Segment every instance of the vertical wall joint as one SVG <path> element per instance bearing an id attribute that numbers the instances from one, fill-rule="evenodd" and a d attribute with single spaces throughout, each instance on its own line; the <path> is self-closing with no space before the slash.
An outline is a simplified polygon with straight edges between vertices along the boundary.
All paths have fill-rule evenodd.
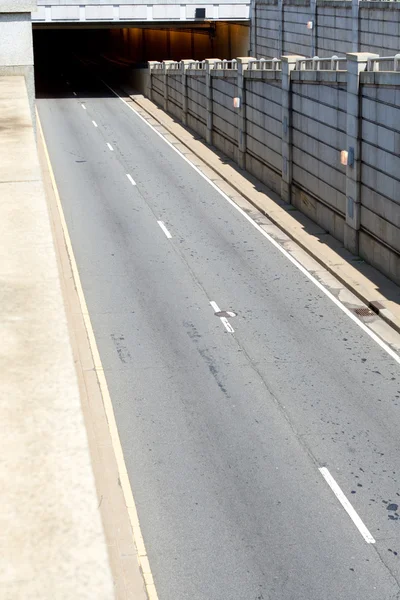
<path id="1" fill-rule="evenodd" d="M 182 71 L 181 79 L 181 85 L 182 107 L 182 121 L 185 126 L 187 125 L 188 103 L 187 77 L 187 70 L 190 64 L 190 63 L 194 61 L 190 59 L 186 59 L 181 61 L 181 73 Z"/>
<path id="2" fill-rule="evenodd" d="M 169 65 L 175 61 L 168 60 L 164 60 L 163 63 L 163 68 L 162 72 L 163 74 L 164 96 L 164 102 L 163 107 L 165 112 L 168 112 L 168 75 Z"/>
<path id="3" fill-rule="evenodd" d="M 282 59 L 282 166 L 281 195 L 283 200 L 289 204 L 291 201 L 292 167 L 292 122 L 291 99 L 292 90 L 291 81 L 291 73 L 295 68 L 297 60 L 305 56 L 283 56 Z"/>
<path id="4" fill-rule="evenodd" d="M 352 51 L 356 53 L 360 51 L 359 32 L 360 27 L 359 16 L 359 4 L 360 0 L 352 0 Z"/>
<path id="5" fill-rule="evenodd" d="M 311 57 L 315 57 L 318 53 L 317 40 L 317 0 L 310 0 L 310 17 L 312 26 L 311 33 Z"/>
<path id="6" fill-rule="evenodd" d="M 278 56 L 282 56 L 284 52 L 284 9 L 283 0 L 278 0 L 278 13 L 279 17 L 278 26 Z"/>
<path id="7" fill-rule="evenodd" d="M 249 61 L 255 60 L 250 57 L 239 57 L 237 60 L 237 95 L 240 100 L 240 104 L 238 110 L 237 130 L 238 134 L 238 163 L 241 168 L 246 169 L 246 150 L 247 146 L 246 135 L 246 81 L 244 73 L 248 68 Z"/>
<path id="8" fill-rule="evenodd" d="M 206 69 L 206 99 L 207 119 L 206 140 L 208 144 L 212 145 L 213 141 L 213 101 L 212 78 L 212 70 L 213 66 L 219 59 L 205 59 Z"/>
<path id="9" fill-rule="evenodd" d="M 153 79 L 152 79 L 154 71 L 154 65 L 157 64 L 157 61 L 148 61 L 148 72 L 147 91 L 147 95 L 150 100 L 153 100 L 153 96 L 152 92 L 153 88 Z"/>

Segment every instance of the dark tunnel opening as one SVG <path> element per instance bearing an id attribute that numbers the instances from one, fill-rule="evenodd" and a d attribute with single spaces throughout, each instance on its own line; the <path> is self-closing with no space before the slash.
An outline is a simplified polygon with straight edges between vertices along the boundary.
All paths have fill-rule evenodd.
<path id="1" fill-rule="evenodd" d="M 201 60 L 208 58 L 230 59 L 248 55 L 249 43 L 249 28 L 247 23 L 219 22 L 201 22 L 203 23 L 167 24 L 155 23 L 132 27 L 94 27 L 90 28 L 75 26 L 57 28 L 49 27 L 34 28 L 33 33 L 36 81 L 47 72 L 47 78 L 62 65 L 78 58 L 83 60 L 93 68 L 119 79 L 137 81 L 136 73 L 147 69 L 147 61 L 177 60 L 188 59 Z"/>

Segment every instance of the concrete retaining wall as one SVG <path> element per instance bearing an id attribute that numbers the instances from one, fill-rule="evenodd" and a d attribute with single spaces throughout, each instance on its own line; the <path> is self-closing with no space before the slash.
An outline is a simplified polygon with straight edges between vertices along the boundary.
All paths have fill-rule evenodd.
<path id="1" fill-rule="evenodd" d="M 141 94 L 145 94 L 148 88 L 149 82 L 149 76 L 148 69 L 142 68 L 132 69 L 130 74 L 129 81 L 136 91 L 140 92 Z"/>
<path id="2" fill-rule="evenodd" d="M 213 130 L 213 143 L 225 153 L 230 158 L 237 160 L 237 111 L 233 109 L 233 104 L 232 99 L 236 96 L 237 88 L 237 83 L 236 78 L 229 77 L 216 77 L 213 79 L 212 94 L 212 108 Z"/>
<path id="3" fill-rule="evenodd" d="M 348 52 L 373 52 L 383 55 L 393 55 L 400 51 L 400 3 L 383 1 L 378 2 L 347 0 L 253 0 L 251 31 L 252 46 L 251 51 L 253 56 L 269 58 L 276 57 L 286 54 L 301 54 L 309 57 L 313 56 L 326 57 L 335 54 L 343 56 Z M 308 22 L 312 22 L 312 29 L 307 28 Z"/>
<path id="4" fill-rule="evenodd" d="M 366 259 L 395 281 L 400 284 L 400 197 L 398 192 L 400 181 L 400 107 L 400 65 L 395 58 L 381 60 L 373 54 L 351 53 L 342 60 L 307 60 L 298 56 L 286 56 L 280 61 L 266 61 L 244 58 L 232 62 L 214 61 L 153 64 L 149 68 L 150 97 L 263 182 L 337 238 L 350 250 Z M 233 106 L 233 98 L 241 99 L 238 107 Z"/>
<path id="5" fill-rule="evenodd" d="M 251 33 L 254 37 L 256 47 L 250 49 L 253 56 L 268 57 L 280 56 L 280 24 L 281 15 L 277 0 L 270 0 L 262 3 L 257 3 L 253 12 L 253 18 L 251 22 Z"/>
<path id="6" fill-rule="evenodd" d="M 31 15 L 31 11 L 36 10 L 36 0 L 0 0 L 0 76 L 15 75 L 23 75 L 25 79 L 29 100 L 32 120 L 35 128 L 35 92 L 33 58 L 33 49 Z"/>
<path id="7" fill-rule="evenodd" d="M 169 112 L 180 119 L 182 107 L 182 88 L 181 77 L 177 76 L 172 76 L 167 78 L 167 86 L 168 104 Z"/>
<path id="8" fill-rule="evenodd" d="M 400 52 L 400 5 L 396 2 L 361 2 L 359 16 L 359 50 L 378 53 L 383 56 L 390 56 Z"/>
<path id="9" fill-rule="evenodd" d="M 360 216 L 362 229 L 372 238 L 365 252 L 365 258 L 374 265 L 385 262 L 390 277 L 396 280 L 400 280 L 400 271 L 397 257 L 400 252 L 400 125 L 400 73 L 363 73 L 361 79 L 364 84 L 361 89 L 362 142 L 361 147 L 361 209 Z M 391 85 L 386 85 L 390 81 Z"/>
<path id="10" fill-rule="evenodd" d="M 310 4 L 309 0 L 292 0 L 292 3 L 283 3 L 282 18 L 282 40 L 283 48 L 290 48 L 290 54 L 304 54 L 304 49 L 309 47 L 310 39 L 310 31 L 305 27 L 310 17 Z"/>
<path id="11" fill-rule="evenodd" d="M 281 74 L 279 71 L 274 78 L 266 81 L 262 79 L 246 79 L 246 110 L 247 146 L 246 167 L 252 174 L 264 182 L 276 192 L 280 193 L 282 155 L 281 150 L 281 132 L 282 128 L 281 119 L 281 101 L 282 97 L 281 86 Z"/>
<path id="12" fill-rule="evenodd" d="M 189 127 L 205 138 L 206 136 L 207 121 L 206 102 L 206 87 L 204 78 L 196 77 L 195 73 L 192 75 L 187 75 L 187 123 Z"/>
<path id="13" fill-rule="evenodd" d="M 154 101 L 161 105 L 163 104 L 164 100 L 164 79 L 163 75 L 153 75 L 151 79 L 153 97 Z"/>
<path id="14" fill-rule="evenodd" d="M 293 74 L 292 95 L 292 151 L 293 173 L 292 202 L 303 212 L 343 242 L 343 226 L 346 210 L 346 169 L 338 160 L 341 150 L 346 148 L 346 135 L 347 99 L 345 75 L 342 82 L 331 83 L 323 80 L 323 75 L 318 84 L 302 79 L 302 72 Z"/>
<path id="15" fill-rule="evenodd" d="M 354 49 L 352 37 L 352 11 L 351 2 L 342 1 L 340 2 L 330 2 L 331 6 L 326 2 L 322 6 L 317 3 L 316 48 L 316 54 L 322 57 L 329 56 L 336 54 L 343 56 Z"/>

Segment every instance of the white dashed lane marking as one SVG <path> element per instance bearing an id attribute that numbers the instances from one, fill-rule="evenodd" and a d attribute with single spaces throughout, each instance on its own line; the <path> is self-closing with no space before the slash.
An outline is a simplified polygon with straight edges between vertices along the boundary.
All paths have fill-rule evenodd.
<path id="1" fill-rule="evenodd" d="M 157 221 L 158 224 L 168 239 L 171 239 L 172 237 L 171 233 L 169 232 L 167 228 L 163 222 L 164 221 Z"/>

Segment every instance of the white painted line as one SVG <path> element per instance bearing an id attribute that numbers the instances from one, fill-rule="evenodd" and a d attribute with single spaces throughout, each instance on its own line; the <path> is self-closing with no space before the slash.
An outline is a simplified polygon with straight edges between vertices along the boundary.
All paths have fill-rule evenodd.
<path id="1" fill-rule="evenodd" d="M 134 187 L 135 185 L 136 187 L 136 183 L 130 174 L 126 174 L 126 175 L 128 179 Z"/>
<path id="2" fill-rule="evenodd" d="M 234 333 L 234 329 L 233 328 L 226 317 L 219 317 L 224 326 L 229 333 Z M 220 312 L 220 309 L 216 302 L 210 300 L 210 304 L 214 311 L 216 313 Z"/>
<path id="3" fill-rule="evenodd" d="M 272 237 L 241 208 L 197 167 L 187 158 L 170 142 L 158 131 L 111 87 L 103 80 L 100 81 L 111 91 L 144 123 L 157 135 L 193 169 L 249 222 L 277 249 L 298 269 L 348 317 L 388 354 L 394 361 L 400 364 L 400 356 L 376 334 L 361 321 L 327 289 L 299 262 Z"/>
<path id="4" fill-rule="evenodd" d="M 76 96 L 77 96 L 76 92 L 74 91 L 73 90 L 73 95 Z"/>
<path id="5" fill-rule="evenodd" d="M 225 317 L 220 317 L 220 319 L 226 329 L 229 333 L 234 333 L 234 329 L 233 328 L 230 324 L 227 318 Z"/>
<path id="6" fill-rule="evenodd" d="M 111 152 L 112 150 L 113 152 L 113 148 L 111 144 L 109 143 L 107 143 L 107 145 Z"/>
<path id="7" fill-rule="evenodd" d="M 97 124 L 93 119 L 92 122 L 95 128 L 96 127 L 97 129 L 98 125 Z"/>
<path id="8" fill-rule="evenodd" d="M 172 237 L 172 236 L 163 222 L 164 221 L 157 221 L 160 227 L 163 231 L 168 239 L 171 239 Z"/>
<path id="9" fill-rule="evenodd" d="M 86 106 L 82 103 L 81 104 L 82 108 L 85 110 L 86 110 Z"/>
<path id="10" fill-rule="evenodd" d="M 216 302 L 212 301 L 210 301 L 210 304 L 214 311 L 215 312 L 220 312 L 220 309 Z"/>
<path id="11" fill-rule="evenodd" d="M 344 494 L 341 489 L 332 476 L 329 471 L 325 466 L 319 469 L 319 470 L 339 501 L 354 523 L 367 543 L 374 544 L 375 540 L 353 507 Z"/>

